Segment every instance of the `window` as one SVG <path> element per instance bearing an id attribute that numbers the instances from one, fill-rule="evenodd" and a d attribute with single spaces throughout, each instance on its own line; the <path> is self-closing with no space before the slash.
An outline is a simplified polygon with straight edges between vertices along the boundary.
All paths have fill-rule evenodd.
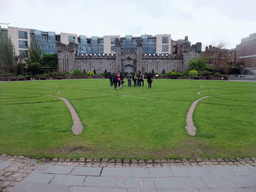
<path id="1" fill-rule="evenodd" d="M 162 52 L 168 52 L 169 50 L 168 49 L 168 45 L 162 45 Z"/>
<path id="2" fill-rule="evenodd" d="M 20 39 L 27 39 L 27 32 L 23 31 L 18 31 L 19 40 Z"/>
<path id="3" fill-rule="evenodd" d="M 48 32 L 47 36 L 48 40 L 47 38 L 48 42 L 54 42 L 55 44 L 55 32 Z"/>
<path id="4" fill-rule="evenodd" d="M 98 37 L 96 36 L 92 36 L 91 39 L 91 45 L 97 45 L 98 41 Z"/>
<path id="5" fill-rule="evenodd" d="M 163 44 L 167 44 L 168 42 L 168 37 L 162 37 L 162 42 Z"/>
<path id="6" fill-rule="evenodd" d="M 111 46 L 111 52 L 116 52 L 116 47 L 115 46 Z"/>
<path id="7" fill-rule="evenodd" d="M 72 42 L 76 43 L 75 42 L 75 37 L 73 36 L 69 36 L 69 43 Z"/>
<path id="8" fill-rule="evenodd" d="M 111 44 L 115 44 L 115 38 L 111 38 Z"/>
<path id="9" fill-rule="evenodd" d="M 19 48 L 28 48 L 28 44 L 27 41 L 19 41 Z"/>
<path id="10" fill-rule="evenodd" d="M 42 36 L 42 41 L 44 42 L 48 42 L 48 36 L 44 34 Z"/>
<path id="11" fill-rule="evenodd" d="M 56 36 L 55 40 L 59 42 L 60 42 L 60 35 Z"/>
<path id="12" fill-rule="evenodd" d="M 20 50 L 19 53 L 19 55 L 26 58 L 28 55 L 28 54 L 27 50 Z"/>
<path id="13" fill-rule="evenodd" d="M 96 53 L 101 54 L 103 53 L 103 46 L 98 46 L 98 52 Z"/>
<path id="14" fill-rule="evenodd" d="M 103 39 L 98 39 L 98 45 L 103 45 Z"/>

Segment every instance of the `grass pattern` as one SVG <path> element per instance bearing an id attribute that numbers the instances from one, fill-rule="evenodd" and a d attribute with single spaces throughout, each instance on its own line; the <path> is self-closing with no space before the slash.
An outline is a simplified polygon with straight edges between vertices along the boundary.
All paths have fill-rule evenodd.
<path id="1" fill-rule="evenodd" d="M 0 153 L 6 153 L 12 155 L 23 155 L 33 157 L 47 157 L 78 158 L 82 157 L 101 158 L 155 159 L 160 158 L 229 157 L 238 157 L 256 156 L 256 87 L 255 83 L 216 81 L 177 80 L 154 80 L 152 89 L 148 89 L 146 83 L 144 87 L 127 87 L 126 83 L 124 89 L 116 91 L 109 84 L 109 80 L 89 79 L 87 80 L 69 80 L 6 82 L 0 84 Z M 63 101 L 56 97 L 52 97 L 48 95 L 64 97 L 68 99 L 77 112 L 84 127 L 83 132 L 77 136 L 73 135 L 71 128 L 73 124 L 71 114 Z M 194 122 L 197 129 L 196 136 L 192 137 L 188 135 L 185 128 L 186 124 L 186 115 L 192 103 L 203 96 L 197 95 L 200 90 L 202 95 L 211 96 L 199 102 L 195 109 L 193 116 Z"/>

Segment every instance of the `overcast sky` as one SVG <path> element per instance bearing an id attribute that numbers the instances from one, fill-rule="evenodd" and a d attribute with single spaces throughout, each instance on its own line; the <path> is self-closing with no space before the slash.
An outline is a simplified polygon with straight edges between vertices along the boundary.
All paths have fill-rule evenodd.
<path id="1" fill-rule="evenodd" d="M 9 23 L 9 26 L 16 27 L 36 29 L 46 31 L 53 31 L 58 34 L 62 32 L 67 33 L 72 33 L 89 37 L 94 36 L 115 35 L 119 35 L 123 37 L 126 35 L 140 36 L 144 34 L 154 35 L 159 34 L 171 34 L 172 40 L 183 39 L 187 35 L 192 44 L 202 41 L 203 47 L 223 41 L 227 43 L 226 48 L 233 48 L 241 42 L 241 38 L 248 37 L 249 34 L 256 33 L 256 0 L 178 0 L 174 1 L 168 0 L 0 0 L 0 23 Z M 1 25 L 3 28 L 7 25 Z"/>

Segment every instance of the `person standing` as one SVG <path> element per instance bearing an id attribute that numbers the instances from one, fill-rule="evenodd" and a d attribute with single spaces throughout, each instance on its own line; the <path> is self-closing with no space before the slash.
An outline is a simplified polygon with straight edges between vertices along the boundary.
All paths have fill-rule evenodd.
<path id="1" fill-rule="evenodd" d="M 113 74 L 111 72 L 109 76 L 110 81 L 110 85 L 112 88 L 113 84 Z"/>
<path id="2" fill-rule="evenodd" d="M 128 73 L 127 75 L 128 87 L 131 87 L 131 80 L 132 76 L 131 73 Z"/>
<path id="3" fill-rule="evenodd" d="M 137 83 L 137 75 L 135 71 L 133 75 L 134 87 L 136 87 Z"/>
<path id="4" fill-rule="evenodd" d="M 113 80 L 114 88 L 117 92 L 117 84 L 118 78 L 116 73 L 113 74 Z"/>
<path id="5" fill-rule="evenodd" d="M 118 85 L 120 88 L 120 72 L 118 70 L 117 79 L 119 85 Z"/>
<path id="6" fill-rule="evenodd" d="M 138 81 L 137 83 L 140 88 L 141 84 L 141 74 L 140 70 L 137 74 L 138 78 L 137 82 Z"/>
<path id="7" fill-rule="evenodd" d="M 142 85 L 143 87 L 144 85 L 144 73 L 142 71 L 141 77 L 142 81 L 141 79 Z"/>
<path id="8" fill-rule="evenodd" d="M 151 88 L 151 85 L 153 81 L 153 76 L 150 71 L 149 74 L 147 76 L 148 88 Z"/>
<path id="9" fill-rule="evenodd" d="M 121 71 L 120 74 L 120 85 L 121 89 L 123 89 L 124 77 L 123 73 Z"/>

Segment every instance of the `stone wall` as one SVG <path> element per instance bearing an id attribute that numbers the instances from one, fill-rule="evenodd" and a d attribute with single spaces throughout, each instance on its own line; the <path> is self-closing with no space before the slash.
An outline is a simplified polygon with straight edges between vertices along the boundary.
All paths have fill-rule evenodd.
<path id="1" fill-rule="evenodd" d="M 116 54 L 76 54 L 77 46 L 73 43 L 68 45 L 62 44 L 58 44 L 57 47 L 59 63 L 59 72 L 72 71 L 78 69 L 82 71 L 96 71 L 96 73 L 104 73 L 104 71 L 111 72 L 124 71 L 126 65 L 132 66 L 135 71 L 151 72 L 153 69 L 155 73 L 162 73 L 164 69 L 165 73 L 166 72 L 171 70 L 177 72 L 181 72 L 188 68 L 188 64 L 189 60 L 194 58 L 200 55 L 193 49 L 189 49 L 183 52 L 183 55 L 159 54 L 142 54 L 142 47 L 140 46 L 133 50 L 127 50 L 123 49 L 122 50 L 120 46 L 116 46 Z"/>

